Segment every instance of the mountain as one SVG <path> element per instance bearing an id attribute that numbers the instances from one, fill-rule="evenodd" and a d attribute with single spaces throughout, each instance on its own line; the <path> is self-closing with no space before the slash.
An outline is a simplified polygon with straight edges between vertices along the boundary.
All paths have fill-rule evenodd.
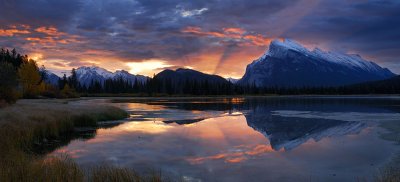
<path id="1" fill-rule="evenodd" d="M 301 118 L 290 118 L 269 116 L 265 118 L 253 118 L 247 115 L 246 115 L 247 124 L 255 130 L 261 133 L 268 138 L 273 149 L 278 151 L 283 148 L 287 151 L 295 148 L 310 140 L 311 139 L 317 142 L 324 138 L 336 136 L 341 136 L 360 133 L 359 132 L 366 127 L 365 123 L 350 121 L 331 120 L 323 119 L 325 120 L 308 118 L 309 119 Z"/>
<path id="2" fill-rule="evenodd" d="M 136 80 L 142 83 L 143 83 L 147 81 L 149 77 L 141 75 L 135 75 L 131 74 L 128 72 L 124 70 L 119 70 L 115 72 L 113 77 L 114 79 L 123 78 L 121 79 L 129 81 L 133 84 L 135 81 Z"/>
<path id="3" fill-rule="evenodd" d="M 140 75 L 134 75 L 127 72 L 123 70 L 114 72 L 114 73 L 107 70 L 103 68 L 95 66 L 92 66 L 88 67 L 84 66 L 76 69 L 76 72 L 79 83 L 83 86 L 87 86 L 91 84 L 92 81 L 96 81 L 102 83 L 106 80 L 109 79 L 117 79 L 121 78 L 132 83 L 132 84 L 137 80 L 142 83 L 147 81 L 148 77 Z"/>
<path id="4" fill-rule="evenodd" d="M 60 77 L 59 77 L 55 74 L 47 70 L 43 69 L 39 70 L 44 73 L 43 74 L 45 75 L 44 81 L 45 83 L 50 84 L 54 86 L 58 86 L 58 84 Z"/>
<path id="5" fill-rule="evenodd" d="M 286 151 L 291 150 L 305 143 L 310 140 L 313 140 L 317 142 L 324 138 L 354 134 L 358 133 L 367 127 L 366 123 L 357 121 L 350 121 L 325 118 L 313 117 L 311 113 L 341 113 L 349 108 L 354 109 L 355 112 L 366 113 L 371 110 L 369 107 L 365 107 L 358 105 L 354 105 L 349 102 L 345 105 L 321 100 L 308 100 L 307 104 L 303 104 L 307 99 L 301 99 L 297 100 L 289 99 L 278 99 L 276 100 L 271 100 L 267 103 L 259 102 L 256 100 L 250 101 L 248 110 L 243 112 L 248 126 L 264 135 L 269 141 L 273 149 L 279 151 L 277 150 L 285 149 Z M 292 116 L 283 114 L 286 113 L 297 113 L 301 113 L 302 114 Z"/>
<path id="6" fill-rule="evenodd" d="M 238 82 L 240 80 L 238 79 L 237 79 L 229 77 L 230 78 L 226 78 L 226 80 L 234 84 Z"/>
<path id="7" fill-rule="evenodd" d="M 205 82 L 206 81 L 213 84 L 228 84 L 229 82 L 221 76 L 215 75 L 206 74 L 195 70 L 189 69 L 179 68 L 174 71 L 169 69 L 163 71 L 157 74 L 154 78 L 158 80 L 169 80 L 172 82 L 179 83 L 177 84 L 187 81 Z"/>
<path id="8" fill-rule="evenodd" d="M 395 76 L 391 71 L 372 62 L 365 60 L 358 55 L 351 55 L 332 52 L 326 52 L 317 48 L 311 51 L 293 40 L 286 39 L 282 41 L 278 40 L 272 41 L 267 52 L 262 56 L 247 66 L 245 74 L 238 82 L 238 84 L 255 84 L 256 86 L 267 87 L 277 86 L 278 87 L 298 87 L 309 86 L 313 87 L 320 86 L 338 86 L 385 79 Z"/>

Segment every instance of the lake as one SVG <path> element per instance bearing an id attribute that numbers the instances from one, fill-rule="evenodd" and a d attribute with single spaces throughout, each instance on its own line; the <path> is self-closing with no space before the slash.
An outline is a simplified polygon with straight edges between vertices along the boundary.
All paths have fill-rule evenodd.
<path id="1" fill-rule="evenodd" d="M 380 126 L 384 123 L 400 124 L 400 97 L 249 97 L 247 98 L 128 98 L 94 99 L 77 101 L 73 104 L 108 104 L 123 108 L 130 113 L 130 118 L 124 121 L 103 123 L 104 127 L 96 130 L 94 135 L 71 141 L 69 144 L 54 151 L 50 155 L 67 154 L 82 166 L 87 166 L 108 163 L 119 166 L 132 168 L 143 173 L 156 170 L 171 179 L 179 179 L 185 181 L 345 181 L 372 180 L 384 166 L 400 153 L 400 148 L 397 143 L 381 137 L 389 132 Z"/>

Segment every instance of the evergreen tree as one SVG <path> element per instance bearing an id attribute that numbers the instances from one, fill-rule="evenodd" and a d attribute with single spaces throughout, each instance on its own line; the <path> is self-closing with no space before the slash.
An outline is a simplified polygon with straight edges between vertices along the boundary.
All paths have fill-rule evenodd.
<path id="1" fill-rule="evenodd" d="M 69 86 L 74 89 L 79 89 L 80 86 L 79 85 L 77 74 L 75 69 L 74 67 L 71 71 L 71 75 L 68 79 Z"/>
<path id="2" fill-rule="evenodd" d="M 8 103 L 14 103 L 16 100 L 18 96 L 16 89 L 15 89 L 18 83 L 17 80 L 17 73 L 12 64 L 5 62 L 1 61 L 3 62 L 0 62 L 0 100 L 4 100 Z"/>

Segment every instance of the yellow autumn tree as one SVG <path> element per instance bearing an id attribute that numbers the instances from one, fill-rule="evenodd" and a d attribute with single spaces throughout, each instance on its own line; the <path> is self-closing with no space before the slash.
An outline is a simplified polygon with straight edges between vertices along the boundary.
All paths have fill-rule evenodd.
<path id="1" fill-rule="evenodd" d="M 22 92 L 24 97 L 28 97 L 28 98 L 32 97 L 36 97 L 41 91 L 41 87 L 40 85 L 41 81 L 41 77 L 39 72 L 39 68 L 34 60 L 30 59 L 30 60 L 22 64 L 18 71 L 18 75 L 21 86 Z"/>

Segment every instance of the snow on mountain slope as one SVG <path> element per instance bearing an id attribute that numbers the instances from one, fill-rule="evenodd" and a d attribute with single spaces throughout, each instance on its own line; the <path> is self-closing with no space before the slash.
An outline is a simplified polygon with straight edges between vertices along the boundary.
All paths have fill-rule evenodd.
<path id="1" fill-rule="evenodd" d="M 113 77 L 114 79 L 121 78 L 128 81 L 132 81 L 132 83 L 134 83 L 136 79 L 139 82 L 143 83 L 147 81 L 148 77 L 147 76 L 139 75 L 135 75 L 131 74 L 128 72 L 124 70 L 120 70 L 116 71 L 113 75 Z"/>
<path id="2" fill-rule="evenodd" d="M 109 79 L 117 79 L 121 78 L 132 83 L 132 84 L 135 83 L 135 79 L 136 80 L 140 82 L 146 82 L 148 77 L 140 75 L 135 75 L 131 74 L 126 71 L 122 70 L 114 72 L 114 73 L 107 70 L 103 68 L 95 66 L 91 66 L 89 67 L 83 66 L 85 67 L 80 67 L 76 69 L 76 73 L 79 81 L 81 85 L 86 86 L 90 85 L 92 82 L 96 81 L 102 83 L 106 80 Z"/>
<path id="3" fill-rule="evenodd" d="M 337 86 L 358 83 L 367 81 L 380 80 L 389 78 L 395 76 L 390 70 L 381 67 L 373 62 L 367 61 L 362 58 L 358 55 L 349 55 L 340 53 L 323 51 L 317 48 L 311 51 L 293 40 L 286 39 L 282 41 L 276 40 L 272 41 L 267 52 L 258 59 L 247 66 L 245 74 L 242 79 L 237 82 L 240 84 L 251 84 L 255 83 L 258 86 L 272 86 L 291 87 L 314 86 Z"/>
<path id="4" fill-rule="evenodd" d="M 227 82 L 228 80 L 229 82 L 234 84 L 238 82 L 240 80 L 238 79 L 237 79 L 229 77 L 230 78 L 226 78 Z"/>

